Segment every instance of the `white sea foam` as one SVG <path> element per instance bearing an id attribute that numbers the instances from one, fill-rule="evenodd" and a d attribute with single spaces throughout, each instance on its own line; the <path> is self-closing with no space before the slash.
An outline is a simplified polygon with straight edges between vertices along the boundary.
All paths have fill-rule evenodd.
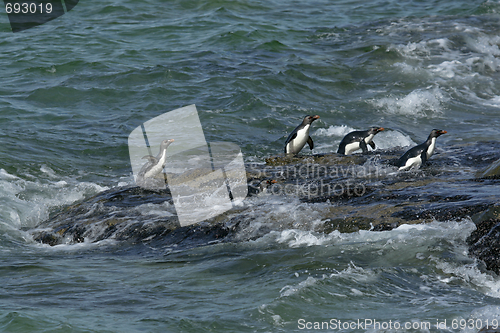
<path id="1" fill-rule="evenodd" d="M 314 134 L 316 136 L 337 137 L 343 138 L 346 135 L 351 132 L 357 130 L 353 128 L 345 125 L 341 125 L 339 126 L 331 126 L 326 129 L 325 128 L 321 128 L 317 130 Z"/>
<path id="2" fill-rule="evenodd" d="M 456 278 L 468 284 L 472 287 L 476 287 L 483 291 L 486 295 L 497 298 L 500 298 L 500 281 L 490 274 L 482 272 L 479 270 L 476 264 L 469 264 L 465 265 L 461 263 L 444 261 L 442 258 L 430 257 L 435 263 L 437 268 L 441 270 L 445 273 L 451 275 L 453 278 L 448 277 L 441 280 L 442 282 L 447 283 L 453 282 Z"/>
<path id="3" fill-rule="evenodd" d="M 383 232 L 363 230 L 352 233 L 342 233 L 335 231 L 328 234 L 321 232 L 314 231 L 316 227 L 328 221 L 319 219 L 328 212 L 328 204 L 321 204 L 309 205 L 298 208 L 296 204 L 291 203 L 290 205 L 285 204 L 284 207 L 275 207 L 276 216 L 271 216 L 268 220 L 277 220 L 275 226 L 292 226 L 292 228 L 286 228 L 280 231 L 274 231 L 264 237 L 269 241 L 273 241 L 294 248 L 317 246 L 339 246 L 347 249 L 351 247 L 356 248 L 361 244 L 373 250 L 401 250 L 412 244 L 417 247 L 428 242 L 433 239 L 448 239 L 454 242 L 461 243 L 476 226 L 469 220 L 445 222 L 434 222 L 426 224 L 404 224 L 390 231 Z M 414 257 L 421 256 L 417 250 Z M 268 222 L 268 227 L 273 225 Z"/>
<path id="4" fill-rule="evenodd" d="M 434 87 L 423 90 L 421 89 L 417 89 L 405 96 L 393 96 L 376 99 L 371 101 L 372 104 L 383 112 L 390 114 L 396 114 L 405 115 L 418 118 L 426 117 L 427 118 L 439 117 L 443 115 L 444 111 L 444 103 L 448 101 L 449 99 L 439 87 Z"/>
<path id="5" fill-rule="evenodd" d="M 34 177 L 30 176 L 22 177 L 10 174 L 4 170 L 0 170 L 0 220 L 4 224 L 16 229 L 23 227 L 34 227 L 44 220 L 48 218 L 50 212 L 55 208 L 68 205 L 82 199 L 87 195 L 94 194 L 107 189 L 97 184 L 88 182 L 79 182 L 70 178 L 61 179 L 48 167 L 42 166 L 41 171 L 48 175 L 48 179 L 39 178 L 35 180 L 27 180 Z"/>
<path id="6" fill-rule="evenodd" d="M 418 59 L 424 57 L 428 57 L 430 54 L 429 42 L 425 41 L 421 41 L 419 42 L 408 42 L 407 44 L 397 45 L 392 45 L 388 48 L 388 52 L 394 50 L 406 57 L 411 58 L 416 58 Z"/>
<path id="7" fill-rule="evenodd" d="M 451 61 L 445 61 L 437 65 L 429 65 L 429 70 L 435 74 L 443 78 L 449 79 L 455 77 L 455 75 L 459 72 L 463 72 L 465 67 L 463 63 L 457 60 L 453 60 Z"/>
<path id="8" fill-rule="evenodd" d="M 490 100 L 483 101 L 484 104 L 495 107 L 500 108 L 500 96 L 495 96 L 489 99 Z"/>
<path id="9" fill-rule="evenodd" d="M 39 170 L 45 173 L 51 177 L 49 178 L 57 178 L 56 174 L 55 174 L 54 170 L 53 170 L 49 167 L 45 165 L 42 165 Z"/>
<path id="10" fill-rule="evenodd" d="M 478 104 L 479 108 L 485 106 L 485 112 L 494 112 L 490 108 L 500 108 L 499 93 L 494 73 L 500 71 L 500 35 L 472 25 L 475 23 L 455 22 L 451 23 L 433 22 L 413 22 L 401 21 L 381 30 L 382 34 L 401 34 L 417 30 L 427 31 L 431 29 L 442 29 L 445 37 L 451 31 L 454 35 L 453 39 L 444 37 L 435 39 L 426 39 L 398 44 L 394 44 L 388 47 L 388 52 L 395 52 L 399 54 L 401 59 L 392 65 L 395 70 L 401 72 L 407 80 L 413 78 L 418 82 L 434 88 L 419 88 L 405 95 L 392 93 L 387 96 L 380 95 L 370 102 L 374 105 L 381 108 L 383 112 L 417 118 L 438 118 L 444 116 L 448 108 L 448 104 L 454 104 L 465 100 L 467 104 Z"/>
<path id="11" fill-rule="evenodd" d="M 446 38 L 439 38 L 437 39 L 424 40 L 417 42 L 409 42 L 405 44 L 394 44 L 388 47 L 388 51 L 396 51 L 401 55 L 406 58 L 420 60 L 429 59 L 436 54 L 440 54 L 445 53 L 454 52 L 450 46 L 452 44 L 450 40 Z"/>
<path id="12" fill-rule="evenodd" d="M 108 238 L 97 242 L 86 241 L 79 243 L 75 243 L 69 240 L 66 242 L 52 246 L 47 244 L 38 243 L 36 244 L 38 248 L 46 249 L 51 252 L 55 251 L 59 252 L 72 252 L 76 251 L 97 249 L 104 248 L 116 245 L 118 242 L 112 238 Z"/>
<path id="13" fill-rule="evenodd" d="M 338 272 L 327 274 L 323 274 L 316 278 L 310 275 L 304 280 L 294 285 L 285 285 L 280 291 L 280 298 L 289 297 L 297 294 L 311 287 L 316 286 L 323 281 L 344 280 L 349 280 L 360 284 L 361 285 L 368 285 L 376 282 L 377 278 L 376 274 L 370 269 L 364 269 L 355 265 L 354 263 L 350 262 L 346 268 Z M 357 288 L 351 287 L 344 288 L 343 293 L 334 293 L 328 292 L 331 296 L 345 298 L 352 296 L 359 297 L 365 295 L 365 293 Z"/>
<path id="14" fill-rule="evenodd" d="M 0 169 L 0 179 L 7 180 L 11 180 L 18 179 L 18 177 L 14 175 L 9 174 L 6 170 L 2 169 Z"/>
<path id="15" fill-rule="evenodd" d="M 275 233 L 275 242 L 294 248 L 317 246 L 330 247 L 331 256 L 350 256 L 367 251 L 372 255 L 377 252 L 384 259 L 385 264 L 392 262 L 397 266 L 399 262 L 415 259 L 428 261 L 433 264 L 436 270 L 436 275 L 432 279 L 427 275 L 421 275 L 422 280 L 432 285 L 423 284 L 421 290 L 438 287 L 435 283 L 450 284 L 451 287 L 458 283 L 480 291 L 491 297 L 500 298 L 500 281 L 490 274 L 482 272 L 478 267 L 476 261 L 467 257 L 467 247 L 464 240 L 476 226 L 471 220 L 465 220 L 445 222 L 434 222 L 426 224 L 405 224 L 393 230 L 384 232 L 366 231 L 344 234 L 335 231 L 329 234 L 318 233 L 308 230 L 290 229 Z M 319 277 L 309 274 L 308 278 L 294 286 L 288 285 L 281 290 L 281 296 L 290 296 L 305 288 L 315 285 L 319 280 L 344 278 L 348 275 L 356 275 L 355 281 L 363 277 L 370 279 L 376 279 L 371 269 L 357 267 L 352 263 L 346 269 Z M 443 242 L 448 243 L 450 247 L 447 251 L 451 251 L 453 255 L 441 255 Z M 353 295 L 363 295 L 363 290 L 351 291 Z M 300 277 L 303 273 L 294 275 Z"/>
<path id="16" fill-rule="evenodd" d="M 487 33 L 476 27 L 456 22 L 454 28 L 463 40 L 463 43 L 458 43 L 447 38 L 424 40 L 402 44 L 392 44 L 387 51 L 394 51 L 400 54 L 404 60 L 393 64 L 394 68 L 401 71 L 406 77 L 413 76 L 420 81 L 426 81 L 428 85 L 439 86 L 439 90 L 430 91 L 430 95 L 424 90 L 416 90 L 406 96 L 391 96 L 376 100 L 376 104 L 386 107 L 389 113 L 413 115 L 418 117 L 431 116 L 439 116 L 443 111 L 443 104 L 451 99 L 443 92 L 452 90 L 459 96 L 470 88 L 476 91 L 478 86 L 483 87 L 482 92 L 488 94 L 498 94 L 498 91 L 488 91 L 496 85 L 494 79 L 489 72 L 497 72 L 500 68 L 500 35 Z M 392 32 L 413 30 L 415 25 L 401 25 L 390 26 Z"/>
<path id="17" fill-rule="evenodd" d="M 379 133 L 374 137 L 373 141 L 375 141 L 378 148 L 381 149 L 388 149 L 396 147 L 404 147 L 416 144 L 409 135 L 400 132 L 396 130 L 386 130 Z"/>
<path id="18" fill-rule="evenodd" d="M 288 297 L 295 294 L 305 288 L 309 287 L 313 285 L 318 281 L 317 279 L 310 276 L 305 279 L 307 280 L 302 281 L 295 286 L 292 286 L 288 285 L 284 287 L 280 290 L 280 296 L 283 297 Z"/>
<path id="19" fill-rule="evenodd" d="M 314 233 L 310 231 L 290 230 L 283 230 L 280 234 L 276 240 L 280 243 L 287 243 L 291 247 L 308 246 L 317 245 L 321 245 L 330 241 L 332 237 L 327 235 Z"/>
<path id="20" fill-rule="evenodd" d="M 493 36 L 482 34 L 475 38 L 471 38 L 467 39 L 468 46 L 473 50 L 479 53 L 490 55 L 500 55 L 500 47 L 499 49 L 500 41 L 500 36 L 494 35 Z"/>

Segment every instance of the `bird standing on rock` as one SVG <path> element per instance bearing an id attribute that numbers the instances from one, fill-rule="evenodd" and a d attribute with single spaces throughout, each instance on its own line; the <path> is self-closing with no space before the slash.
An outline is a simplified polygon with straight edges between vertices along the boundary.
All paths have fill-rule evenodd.
<path id="1" fill-rule="evenodd" d="M 381 131 L 384 131 L 384 128 L 380 127 L 372 127 L 368 130 L 364 131 L 354 131 L 349 133 L 344 137 L 339 146 L 337 153 L 340 154 L 348 155 L 361 148 L 363 153 L 368 153 L 367 144 L 369 144 L 375 150 L 375 144 L 372 140 L 375 135 Z"/>
<path id="2" fill-rule="evenodd" d="M 155 157 L 151 155 L 147 155 L 142 158 L 144 159 L 148 159 L 148 161 L 141 169 L 138 175 L 138 178 L 143 179 L 154 178 L 158 176 L 163 170 L 166 164 L 166 160 L 167 154 L 166 150 L 171 143 L 174 142 L 174 138 L 169 140 L 163 140 L 160 145 L 160 149 L 159 154 Z"/>
<path id="3" fill-rule="evenodd" d="M 408 150 L 404 155 L 400 157 L 396 164 L 399 168 L 399 170 L 408 170 L 414 167 L 419 167 L 425 163 L 433 154 L 435 149 L 436 141 L 437 137 L 448 132 L 444 130 L 433 129 L 425 142 L 414 147 Z"/>
<path id="4" fill-rule="evenodd" d="M 311 125 L 313 121 L 321 117 L 317 115 L 313 116 L 308 115 L 304 117 L 304 118 L 301 124 L 295 128 L 292 132 L 288 137 L 285 143 L 285 154 L 298 154 L 307 142 L 311 150 L 315 147 L 313 141 L 309 135 L 309 130 Z"/>

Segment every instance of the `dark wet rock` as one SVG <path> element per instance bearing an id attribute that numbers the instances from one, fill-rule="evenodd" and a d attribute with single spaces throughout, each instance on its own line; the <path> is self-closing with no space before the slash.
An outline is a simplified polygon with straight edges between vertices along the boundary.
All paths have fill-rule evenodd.
<path id="1" fill-rule="evenodd" d="M 323 228 L 323 232 L 328 233 L 338 230 L 342 233 L 349 233 L 356 232 L 360 230 L 371 230 L 373 223 L 378 223 L 373 219 L 369 219 L 362 217 L 352 217 L 344 219 L 340 218 L 330 220 L 324 223 Z"/>
<path id="2" fill-rule="evenodd" d="M 470 246 L 469 253 L 481 260 L 485 263 L 487 269 L 493 271 L 497 274 L 500 274 L 500 220 L 493 220 L 484 221 L 478 225 L 478 228 L 468 240 Z"/>
<path id="3" fill-rule="evenodd" d="M 352 155 L 346 156 L 338 154 L 333 153 L 331 154 L 322 154 L 299 156 L 287 155 L 283 155 L 273 156 L 265 159 L 267 166 L 276 166 L 302 164 L 306 163 L 317 164 L 340 165 L 355 165 L 359 164 L 367 158 L 362 155 Z"/>
<path id="4" fill-rule="evenodd" d="M 399 224 L 395 222 L 393 223 L 380 223 L 376 225 L 373 229 L 370 230 L 374 231 L 388 231 L 398 227 L 399 225 Z"/>
<path id="5" fill-rule="evenodd" d="M 117 240 L 124 240 L 133 239 L 137 240 L 167 233 L 179 226 L 169 189 L 154 191 L 147 190 L 136 187 L 123 187 L 104 191 L 82 202 L 69 206 L 50 216 L 48 230 L 44 226 L 29 231 L 35 240 L 46 244 L 53 245 L 64 243 L 78 243 L 90 239 L 94 242 L 112 237 Z M 165 211 L 169 216 L 144 215 L 139 208 L 166 203 Z"/>
<path id="6" fill-rule="evenodd" d="M 258 238 L 272 231 L 290 228 L 312 228 L 317 232 L 329 233 L 336 230 L 343 232 L 355 232 L 361 230 L 386 231 L 408 223 L 423 223 L 431 221 L 445 221 L 472 218 L 479 228 L 469 237 L 470 254 L 484 261 L 487 268 L 499 273 L 500 232 L 498 204 L 500 180 L 494 178 L 477 178 L 478 170 L 487 170 L 500 159 L 500 142 L 488 142 L 458 145 L 439 150 L 422 169 L 399 173 L 397 168 L 390 164 L 406 150 L 402 148 L 344 156 L 333 153 L 307 156 L 276 156 L 268 158 L 265 164 L 246 164 L 248 185 L 255 188 L 243 205 L 195 225 L 180 227 L 169 189 L 155 191 L 132 187 L 113 188 L 54 213 L 36 229 L 29 230 L 35 240 L 50 245 L 97 241 L 111 239 L 166 248 L 199 246 L 215 242 L 240 241 Z M 295 202 L 321 212 L 315 219 L 322 222 L 307 226 L 291 225 L 279 218 L 279 202 Z M 265 181 L 265 194 L 257 185 Z"/>
<path id="7" fill-rule="evenodd" d="M 197 224 L 163 231 L 163 233 L 157 234 L 154 237 L 150 236 L 136 239 L 136 242 L 145 243 L 151 247 L 155 247 L 164 248 L 166 244 L 169 249 L 174 250 L 178 248 L 182 249 L 189 248 L 231 240 L 230 235 L 234 233 L 234 229 L 222 224 L 201 223 Z"/>
<path id="8" fill-rule="evenodd" d="M 466 240 L 469 246 L 469 254 L 481 260 L 485 263 L 487 269 L 491 270 L 500 275 L 500 206 L 492 206 L 480 214 L 476 214 L 473 219 L 477 227 Z"/>
<path id="9" fill-rule="evenodd" d="M 60 244 L 60 237 L 59 237 L 55 234 L 53 232 L 49 232 L 43 231 L 39 233 L 38 233 L 35 239 L 41 243 L 51 245 L 49 246 L 54 246 Z"/>
<path id="10" fill-rule="evenodd" d="M 473 215 L 488 209 L 489 204 L 470 204 L 465 201 L 463 202 L 455 202 L 451 201 L 449 205 L 446 200 L 450 198 L 445 198 L 441 201 L 436 201 L 434 204 L 432 200 L 428 204 L 406 207 L 401 211 L 394 213 L 391 217 L 399 217 L 407 221 L 418 220 L 433 220 L 446 221 L 458 219 Z"/>

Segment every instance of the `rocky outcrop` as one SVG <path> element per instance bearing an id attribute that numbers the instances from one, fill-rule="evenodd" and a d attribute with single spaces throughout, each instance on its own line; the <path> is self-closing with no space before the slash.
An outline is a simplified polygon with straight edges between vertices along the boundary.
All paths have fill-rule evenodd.
<path id="1" fill-rule="evenodd" d="M 437 152 L 424 168 L 401 173 L 391 164 L 404 152 L 404 148 L 385 151 L 378 151 L 350 156 L 341 156 L 334 153 L 300 157 L 278 156 L 268 158 L 265 164 L 246 164 L 248 180 L 257 181 L 268 179 L 275 180 L 262 195 L 274 197 L 271 204 L 266 199 L 253 201 L 248 205 L 239 206 L 228 212 L 195 225 L 180 227 L 169 190 L 150 191 L 136 187 L 114 188 L 54 213 L 50 218 L 35 229 L 29 231 L 35 240 L 52 245 L 87 241 L 94 242 L 111 239 L 164 247 L 187 246 L 196 246 L 222 241 L 236 241 L 259 237 L 271 231 L 289 227 L 286 222 L 263 218 L 258 221 L 258 209 L 279 209 L 280 203 L 292 200 L 305 205 L 319 205 L 317 219 L 323 222 L 302 226 L 320 232 L 329 233 L 335 230 L 343 232 L 355 232 L 361 230 L 385 231 L 395 228 L 402 224 L 467 219 L 472 218 L 478 228 L 469 236 L 470 254 L 483 261 L 488 269 L 500 274 L 500 218 L 499 214 L 500 180 L 496 172 L 500 158 L 500 141 L 452 146 Z M 255 230 L 250 233 L 242 232 L 249 229 Z"/>

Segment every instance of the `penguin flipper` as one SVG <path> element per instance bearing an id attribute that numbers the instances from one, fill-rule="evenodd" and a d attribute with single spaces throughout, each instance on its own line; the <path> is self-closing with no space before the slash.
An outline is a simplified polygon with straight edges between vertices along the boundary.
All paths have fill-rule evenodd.
<path id="1" fill-rule="evenodd" d="M 371 140 L 368 144 L 373 148 L 371 149 L 375 149 L 376 147 L 375 143 L 372 141 Z"/>
<path id="2" fill-rule="evenodd" d="M 290 134 L 285 143 L 284 152 L 286 154 L 288 154 L 287 147 L 288 143 L 295 139 L 297 137 L 297 133 L 293 133 L 291 134 Z"/>
<path id="3" fill-rule="evenodd" d="M 293 140 L 297 137 L 297 133 L 296 132 L 291 134 L 290 135 L 287 139 L 285 143 L 285 145 L 289 143 L 289 142 Z"/>
<path id="4" fill-rule="evenodd" d="M 407 160 L 409 156 L 410 151 L 408 151 L 403 155 L 396 161 L 394 165 L 398 167 L 403 167 L 406 163 Z"/>
<path id="5" fill-rule="evenodd" d="M 314 147 L 314 144 L 312 138 L 309 136 L 307 140 L 308 145 L 309 145 L 311 151 Z"/>
<path id="6" fill-rule="evenodd" d="M 422 161 L 422 166 L 426 163 L 427 159 L 427 155 L 426 151 L 423 151 L 420 156 Z"/>
<path id="7" fill-rule="evenodd" d="M 360 143 L 360 148 L 361 148 L 363 153 L 367 153 L 368 151 L 366 143 L 363 139 Z"/>
<path id="8" fill-rule="evenodd" d="M 343 143 L 342 142 L 339 146 L 338 151 L 337 149 L 337 154 L 340 154 L 345 155 L 345 144 Z"/>
<path id="9" fill-rule="evenodd" d="M 144 159 L 148 159 L 149 162 L 157 164 L 156 163 L 159 161 L 156 159 L 157 158 L 151 155 L 147 155 L 141 158 Z"/>

